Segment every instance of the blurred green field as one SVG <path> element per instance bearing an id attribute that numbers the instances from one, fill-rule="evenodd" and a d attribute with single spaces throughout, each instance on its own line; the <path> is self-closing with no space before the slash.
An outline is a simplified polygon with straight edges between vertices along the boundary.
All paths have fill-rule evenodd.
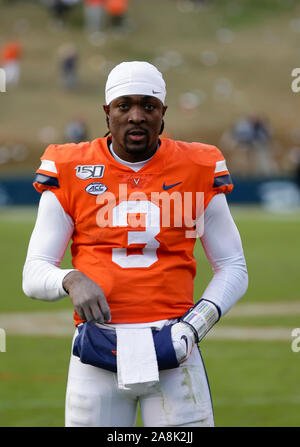
<path id="1" fill-rule="evenodd" d="M 272 340 L 260 339 L 256 340 L 228 339 L 220 340 L 208 337 L 200 344 L 208 374 L 213 398 L 216 426 L 299 426 L 300 401 L 299 380 L 300 353 L 291 351 L 291 338 Z M 275 215 L 258 208 L 231 208 L 242 237 L 249 273 L 249 288 L 245 296 L 225 318 L 219 322 L 218 327 L 225 329 L 229 327 L 260 329 L 286 329 L 289 335 L 293 328 L 300 327 L 299 312 L 292 312 L 292 306 L 300 302 L 298 267 L 300 213 Z M 71 337 L 16 335 L 7 332 L 6 353 L 0 353 L 0 426 L 64 426 L 64 400 L 71 341 Z M 69 309 L 73 312 L 68 298 L 52 304 L 32 300 L 24 296 L 21 289 L 21 277 L 28 241 L 34 224 L 36 209 L 0 209 L 0 244 L 2 251 L 1 285 L 0 318 L 2 313 L 30 312 Z M 233 310 L 247 304 L 272 305 L 286 304 L 287 311 L 282 314 L 271 314 L 233 315 Z M 199 264 L 194 296 L 199 296 L 211 277 L 211 269 L 198 244 L 196 253 Z M 70 258 L 68 252 L 63 262 L 64 266 L 70 266 Z M 142 425 L 139 417 L 137 424 Z"/>

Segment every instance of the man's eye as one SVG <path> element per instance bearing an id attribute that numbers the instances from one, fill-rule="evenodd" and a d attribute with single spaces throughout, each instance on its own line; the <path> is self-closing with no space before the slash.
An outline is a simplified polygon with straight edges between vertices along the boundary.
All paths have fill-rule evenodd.
<path id="1" fill-rule="evenodd" d="M 152 104 L 150 103 L 145 105 L 145 109 L 148 111 L 150 111 L 154 110 L 155 106 Z"/>
<path id="2" fill-rule="evenodd" d="M 127 110 L 129 106 L 127 106 L 129 105 L 125 103 L 121 103 L 117 105 L 119 106 L 118 107 L 122 110 Z"/>

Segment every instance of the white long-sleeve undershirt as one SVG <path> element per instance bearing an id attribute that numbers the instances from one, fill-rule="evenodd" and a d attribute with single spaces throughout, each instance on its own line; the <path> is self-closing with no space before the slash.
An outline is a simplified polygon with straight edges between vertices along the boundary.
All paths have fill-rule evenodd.
<path id="1" fill-rule="evenodd" d="M 62 259 L 74 229 L 74 223 L 72 219 L 64 210 L 55 195 L 50 191 L 44 191 L 41 197 L 35 226 L 30 241 L 23 272 L 23 290 L 26 295 L 35 298 L 48 301 L 54 301 L 66 296 L 62 284 L 63 278 L 73 269 L 63 269 L 59 268 Z M 222 315 L 227 312 L 246 291 L 248 284 L 247 270 L 239 233 L 233 220 L 224 194 L 218 194 L 212 198 L 204 213 L 204 232 L 201 238 L 202 244 L 208 259 L 212 266 L 214 273 L 213 277 L 201 297 L 214 303 L 220 310 Z"/>
<path id="2" fill-rule="evenodd" d="M 239 232 L 235 224 L 228 206 L 225 194 L 218 194 L 212 198 L 204 213 L 204 232 L 200 239 L 204 250 L 214 272 L 213 278 L 209 283 L 204 292 L 202 298 L 212 302 L 220 309 L 222 315 L 228 312 L 238 299 L 244 295 L 248 287 L 248 274 L 241 240 Z"/>
<path id="3" fill-rule="evenodd" d="M 26 295 L 35 298 L 48 301 L 55 301 L 67 295 L 62 286 L 63 279 L 72 269 L 63 269 L 59 268 L 60 264 L 73 232 L 74 224 L 72 219 L 64 210 L 54 193 L 50 191 L 44 191 L 40 200 L 36 222 L 30 240 L 26 259 L 23 271 L 23 290 Z"/>

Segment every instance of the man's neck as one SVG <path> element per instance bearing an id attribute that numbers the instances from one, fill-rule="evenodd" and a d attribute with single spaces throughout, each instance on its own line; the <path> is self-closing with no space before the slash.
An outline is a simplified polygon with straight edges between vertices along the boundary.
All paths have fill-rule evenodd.
<path id="1" fill-rule="evenodd" d="M 159 147 L 160 143 L 158 140 L 157 144 L 152 148 L 147 148 L 146 150 L 135 153 L 126 151 L 123 147 L 121 147 L 115 142 L 113 138 L 112 139 L 112 145 L 114 154 L 122 160 L 123 160 L 130 163 L 135 163 L 149 160 L 155 153 Z"/>
<path id="2" fill-rule="evenodd" d="M 138 162 L 129 162 L 122 159 L 115 153 L 112 142 L 111 144 L 110 142 L 109 149 L 112 155 L 115 159 L 117 161 L 121 164 L 130 168 L 136 172 L 138 172 L 152 157 L 149 158 L 149 159 Z"/>

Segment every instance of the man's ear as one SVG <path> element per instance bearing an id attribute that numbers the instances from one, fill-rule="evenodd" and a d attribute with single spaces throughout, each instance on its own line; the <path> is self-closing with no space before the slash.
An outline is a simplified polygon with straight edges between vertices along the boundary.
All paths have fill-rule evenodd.
<path id="1" fill-rule="evenodd" d="M 162 116 L 164 116 L 168 107 L 167 105 L 165 106 L 163 106 Z"/>
<path id="2" fill-rule="evenodd" d="M 165 120 L 162 120 L 161 129 L 160 127 L 159 135 L 161 135 L 163 133 L 165 124 L 164 121 Z"/>
<path id="3" fill-rule="evenodd" d="M 103 109 L 106 115 L 108 116 L 110 111 L 109 106 L 110 105 L 103 105 Z"/>
<path id="4" fill-rule="evenodd" d="M 109 129 L 109 113 L 110 112 L 109 105 L 103 105 L 103 109 L 106 115 L 106 122 L 108 129 Z M 108 131 L 104 136 L 105 137 L 106 137 L 110 134 L 110 130 L 109 130 Z"/>

